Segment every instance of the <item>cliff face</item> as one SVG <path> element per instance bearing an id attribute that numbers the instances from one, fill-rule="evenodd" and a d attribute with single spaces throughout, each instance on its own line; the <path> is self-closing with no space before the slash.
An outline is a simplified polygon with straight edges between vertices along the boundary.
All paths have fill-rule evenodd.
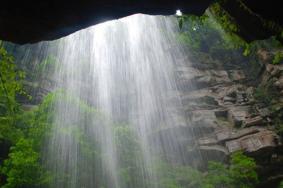
<path id="1" fill-rule="evenodd" d="M 183 105 L 187 115 L 187 128 L 194 130 L 195 136 L 194 140 L 187 140 L 185 147 L 187 148 L 188 156 L 199 150 L 202 156 L 196 163 L 205 164 L 210 160 L 223 161 L 225 162 L 231 153 L 235 151 L 242 150 L 248 155 L 256 159 L 258 166 L 259 175 L 263 182 L 260 186 L 264 187 L 268 186 L 275 187 L 276 183 L 282 179 L 283 171 L 282 167 L 283 163 L 283 146 L 281 142 L 282 130 L 283 90 L 283 65 L 272 65 L 267 63 L 270 56 L 262 56 L 263 52 L 260 52 L 257 67 L 258 73 L 255 75 L 250 72 L 255 72 L 252 64 L 248 64 L 241 62 L 237 64 L 226 62 L 215 61 L 209 58 L 203 58 L 199 56 L 197 62 L 195 59 L 183 67 L 178 67 L 176 71 L 179 79 L 178 83 Z M 184 89 L 188 82 L 198 87 L 188 89 Z M 186 129 L 178 127 L 175 129 Z"/>

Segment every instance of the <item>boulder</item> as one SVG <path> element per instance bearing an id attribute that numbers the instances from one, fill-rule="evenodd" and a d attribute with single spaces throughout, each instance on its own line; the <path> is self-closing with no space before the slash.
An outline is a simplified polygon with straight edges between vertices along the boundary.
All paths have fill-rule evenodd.
<path id="1" fill-rule="evenodd" d="M 201 145 L 207 145 L 205 146 L 212 145 L 216 145 L 218 142 L 216 138 L 212 137 L 202 137 L 204 138 L 199 138 L 198 140 L 198 144 Z"/>
<path id="2" fill-rule="evenodd" d="M 275 76 L 279 74 L 283 71 L 283 65 L 279 65 L 267 64 L 266 67 L 266 72 L 270 74 L 271 76 Z"/>
<path id="3" fill-rule="evenodd" d="M 231 81 L 228 75 L 227 71 L 223 70 L 205 70 L 203 73 L 203 75 L 197 78 L 196 77 L 197 82 L 206 84 L 210 86 L 211 85 L 215 85 L 221 83 L 226 83 Z"/>
<path id="4" fill-rule="evenodd" d="M 272 112 L 270 110 L 268 107 L 264 107 L 266 108 L 261 108 L 257 109 L 258 112 L 261 117 L 266 117 L 270 116 Z"/>
<path id="5" fill-rule="evenodd" d="M 198 137 L 203 137 L 203 136 L 211 133 L 219 126 L 217 123 L 217 118 L 213 110 L 196 110 L 191 112 L 189 120 L 189 123 L 193 130 L 194 134 Z"/>
<path id="6" fill-rule="evenodd" d="M 231 122 L 234 126 L 238 127 L 242 125 L 244 120 L 249 116 L 249 114 L 250 106 L 232 106 L 234 107 L 230 107 L 228 111 L 228 118 L 229 122 Z"/>
<path id="7" fill-rule="evenodd" d="M 214 111 L 210 110 L 195 110 L 197 111 L 192 111 L 191 122 L 196 125 L 204 127 L 211 127 L 216 128 L 218 126 L 216 122 L 217 122 L 217 119 L 215 114 Z"/>
<path id="8" fill-rule="evenodd" d="M 216 130 L 215 133 L 217 141 L 217 142 L 222 143 L 226 142 L 227 141 L 237 139 L 244 136 L 252 134 L 257 133 L 260 131 L 260 128 L 252 127 L 253 128 L 237 129 L 228 129 L 230 128 Z"/>
<path id="9" fill-rule="evenodd" d="M 245 120 L 244 121 L 243 125 L 244 127 L 248 127 L 258 125 L 262 125 L 264 122 L 262 117 L 260 116 L 255 116 L 257 117 L 248 118 Z"/>
<path id="10" fill-rule="evenodd" d="M 193 85 L 197 87 L 194 89 L 200 89 L 205 88 L 219 84 L 227 83 L 231 82 L 231 81 L 228 75 L 227 71 L 223 70 L 201 70 L 193 68 L 189 68 L 191 69 L 185 70 L 178 75 L 179 86 L 180 85 L 184 87 L 186 85 Z"/>
<path id="11" fill-rule="evenodd" d="M 241 81 L 245 79 L 246 78 L 244 72 L 245 71 L 239 70 L 230 70 L 229 72 L 229 76 L 232 81 Z"/>
<path id="12" fill-rule="evenodd" d="M 222 162 L 227 160 L 229 154 L 228 150 L 224 147 L 219 145 L 213 145 L 209 146 L 199 146 L 199 150 L 201 154 L 202 158 L 205 162 L 212 161 L 217 161 Z"/>
<path id="13" fill-rule="evenodd" d="M 228 103 L 230 103 L 231 104 L 236 102 L 236 98 L 231 97 L 227 96 L 226 95 L 223 99 L 223 102 L 227 104 Z"/>
<path id="14" fill-rule="evenodd" d="M 196 110 L 207 109 L 205 110 L 214 109 L 218 107 L 218 102 L 214 97 L 210 96 L 204 96 L 194 97 L 190 96 L 192 97 L 186 97 L 182 98 L 182 101 L 185 105 L 186 103 L 185 110 L 187 111 Z"/>
<path id="15" fill-rule="evenodd" d="M 248 97 L 246 96 L 248 96 L 246 92 L 240 91 L 236 93 L 236 97 L 238 105 L 239 104 L 243 104 L 247 102 L 248 102 Z"/>
<path id="16" fill-rule="evenodd" d="M 269 151 L 275 148 L 278 144 L 278 137 L 274 132 L 267 130 L 262 130 L 254 134 L 250 134 L 239 138 L 234 140 L 228 141 L 225 144 L 228 149 L 229 152 L 231 153 L 239 150 L 243 150 L 248 153 L 256 153 Z"/>
<path id="17" fill-rule="evenodd" d="M 275 86 L 281 89 L 283 89 L 283 76 L 281 76 L 274 84 Z"/>

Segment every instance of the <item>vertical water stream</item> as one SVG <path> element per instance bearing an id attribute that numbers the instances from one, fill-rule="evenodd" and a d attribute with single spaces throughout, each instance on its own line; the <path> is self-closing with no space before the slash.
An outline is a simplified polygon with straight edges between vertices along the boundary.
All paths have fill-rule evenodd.
<path id="1" fill-rule="evenodd" d="M 58 188 L 66 187 L 71 188 L 100 188 L 104 187 L 111 188 L 142 188 L 161 187 L 157 182 L 162 173 L 155 170 L 157 158 L 162 158 L 173 163 L 183 163 L 186 159 L 184 148 L 180 139 L 180 132 L 174 131 L 175 127 L 185 127 L 187 123 L 185 118 L 176 84 L 176 66 L 180 64 L 184 54 L 176 41 L 175 32 L 178 28 L 171 18 L 149 16 L 138 14 L 126 18 L 97 25 L 73 34 L 56 42 L 58 46 L 56 54 L 59 64 L 54 73 L 53 77 L 56 82 L 56 87 L 61 89 L 65 93 L 55 105 L 56 112 L 53 127 L 46 151 L 46 163 L 55 178 L 51 188 Z"/>

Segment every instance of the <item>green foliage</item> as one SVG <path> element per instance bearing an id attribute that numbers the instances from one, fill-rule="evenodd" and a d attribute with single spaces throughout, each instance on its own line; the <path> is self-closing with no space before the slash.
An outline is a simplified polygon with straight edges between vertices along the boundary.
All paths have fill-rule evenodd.
<path id="1" fill-rule="evenodd" d="M 9 155 L 8 157 L 1 166 L 1 173 L 7 177 L 7 183 L 3 186 L 4 188 L 25 187 L 35 187 L 44 185 L 49 182 L 51 177 L 47 170 L 42 166 L 41 162 L 41 156 L 40 152 L 42 144 L 46 135 L 48 136 L 49 130 L 52 126 L 51 122 L 52 116 L 51 110 L 54 99 L 54 94 L 49 94 L 38 108 L 35 108 L 31 111 L 22 111 L 18 114 L 15 122 L 15 126 L 10 126 L 8 129 L 19 132 L 19 133 L 13 142 L 16 143 L 10 149 Z M 7 139 L 5 136 L 3 139 Z"/>
<path id="2" fill-rule="evenodd" d="M 273 63 L 274 65 L 282 63 L 283 57 L 283 53 L 279 51 L 277 52 L 276 52 L 272 61 L 272 65 Z"/>
<path id="3" fill-rule="evenodd" d="M 278 135 L 282 138 L 283 138 L 283 124 L 282 120 L 276 119 L 275 122 L 275 130 Z"/>
<path id="4" fill-rule="evenodd" d="M 73 109 L 66 114 L 69 118 L 62 120 L 56 118 L 67 117 L 63 115 L 59 117 L 50 119 L 54 128 L 51 135 L 51 139 L 63 138 L 76 147 L 79 159 L 64 166 L 67 163 L 60 157 L 57 156 L 61 154 L 54 151 L 58 148 L 56 146 L 48 148 L 48 153 L 55 155 L 52 157 L 48 157 L 45 164 L 48 166 L 52 177 L 50 184 L 51 188 L 55 184 L 64 187 L 69 187 L 73 177 L 71 173 L 74 167 L 77 171 L 78 185 L 89 187 L 88 183 L 91 179 L 97 183 L 95 184 L 99 187 L 106 185 L 108 180 L 104 173 L 102 164 L 106 162 L 105 160 L 109 157 L 103 147 L 103 141 L 97 137 L 101 135 L 94 136 L 95 130 L 110 126 L 114 123 L 105 117 L 104 115 L 78 97 L 70 94 L 67 91 L 59 90 L 50 96 L 46 96 L 47 100 L 53 101 L 51 107 L 56 105 L 56 109 L 51 109 L 52 113 L 57 113 L 58 107 Z M 86 124 L 91 124 L 90 129 L 86 128 Z M 44 122 L 48 121 L 48 117 Z M 63 167 L 59 169 L 55 167 Z"/>
<path id="5" fill-rule="evenodd" d="M 35 65 L 35 70 L 36 71 L 32 72 L 33 77 L 32 80 L 40 79 L 44 79 L 44 77 L 50 78 L 56 70 L 57 69 L 59 68 L 58 60 L 54 56 L 50 55 L 45 58 L 39 63 Z"/>
<path id="6" fill-rule="evenodd" d="M 158 176 L 154 182 L 157 183 L 154 185 L 158 187 L 171 188 L 200 188 L 202 184 L 203 180 L 203 174 L 197 170 L 196 170 L 189 166 L 175 165 L 171 165 L 161 160 L 157 160 L 155 165 L 155 172 L 156 170 Z"/>
<path id="7" fill-rule="evenodd" d="M 258 182 L 258 177 L 256 171 L 256 164 L 255 160 L 251 158 L 244 155 L 243 154 L 242 152 L 237 152 L 233 154 L 231 159 L 231 163 L 229 167 L 229 170 L 235 187 L 254 187 Z"/>
<path id="8" fill-rule="evenodd" d="M 273 85 L 273 80 L 269 80 L 265 85 L 261 85 L 257 87 L 254 93 L 254 96 L 257 101 L 265 105 L 269 105 L 273 102 L 272 101 L 276 100 L 279 96 L 280 95 L 276 88 Z"/>
<path id="9" fill-rule="evenodd" d="M 60 104 L 67 104 L 74 108 L 79 108 L 81 119 L 78 123 L 81 124 L 85 123 L 86 117 L 91 117 L 88 121 L 90 122 L 94 119 L 103 121 L 107 121 L 94 109 L 76 97 L 68 95 L 63 91 L 59 90 L 45 96 L 41 104 L 29 111 L 19 111 L 20 113 L 16 115 L 15 127 L 11 126 L 7 128 L 11 130 L 16 130 L 20 133 L 14 141 L 15 145 L 11 147 L 10 152 L 8 157 L 1 166 L 1 174 L 7 178 L 7 182 L 3 187 L 33 187 L 44 186 L 50 183 L 55 179 L 64 177 L 61 181 L 65 181 L 69 174 L 59 174 L 58 177 L 51 176 L 52 172 L 47 170 L 41 163 L 42 160 L 41 151 L 44 141 L 50 137 L 51 128 L 54 126 L 54 114 L 56 113 L 55 106 L 60 100 Z M 84 158 L 83 162 L 91 162 L 86 165 L 92 166 L 92 162 L 96 159 L 99 148 L 97 149 L 95 140 L 82 129 L 77 129 L 73 128 L 67 129 L 62 129 L 58 130 L 60 135 L 73 135 L 74 140 L 79 146 L 81 154 Z M 81 171 L 81 179 L 89 175 Z M 19 175 L 23 173 L 25 174 L 19 178 Z M 79 164 L 80 167 L 86 164 Z"/>
<path id="10" fill-rule="evenodd" d="M 141 159 L 142 154 L 141 147 L 137 138 L 139 138 L 137 136 L 131 128 L 130 125 L 123 123 L 116 124 L 118 123 L 114 124 L 113 123 L 113 127 L 116 149 L 117 147 L 117 152 L 119 164 L 119 170 L 120 179 L 124 187 L 129 187 L 129 188 L 135 185 L 143 185 L 144 183 L 142 177 L 141 171 L 142 157 Z"/>
<path id="11" fill-rule="evenodd" d="M 17 107 L 19 107 L 16 101 L 16 94 L 25 94 L 25 93 L 23 89 L 22 81 L 25 76 L 24 72 L 17 70 L 14 63 L 12 62 L 14 61 L 12 56 L 8 54 L 6 50 L 2 47 L 0 47 L 0 117 L 2 121 L 12 121 L 12 117 L 16 112 L 19 108 Z M 3 119 L 3 116 L 7 117 L 5 118 L 7 119 Z"/>
<path id="12" fill-rule="evenodd" d="M 224 30 L 226 30 L 226 32 L 235 32 L 239 30 L 237 25 L 231 16 L 222 8 L 220 3 L 215 3 L 209 7 L 209 9 L 210 11 L 221 25 Z"/>
<path id="13" fill-rule="evenodd" d="M 199 24 L 204 22 L 206 20 L 207 16 L 205 15 L 201 16 L 189 15 L 184 15 L 180 16 L 177 16 L 179 29 L 182 30 L 185 23 L 187 22 L 191 22 L 191 26 L 192 28 L 197 27 L 198 27 Z"/>
<path id="14" fill-rule="evenodd" d="M 186 15 L 179 17 L 178 16 L 180 31 L 177 36 L 178 41 L 190 49 L 190 58 L 192 61 L 205 62 L 210 62 L 212 60 L 216 62 L 220 62 L 222 66 L 237 67 L 239 65 L 243 67 L 246 66 L 245 73 L 251 77 L 249 78 L 257 78 L 261 72 L 264 65 L 263 61 L 271 61 L 268 63 L 279 64 L 282 60 L 282 55 L 281 51 L 282 45 L 275 36 L 265 40 L 255 41 L 251 43 L 248 43 L 238 36 L 239 29 L 231 16 L 221 7 L 221 1 L 212 5 L 205 13 L 206 16 L 203 18 L 193 17 Z M 277 51 L 272 61 L 268 58 L 270 53 L 275 51 Z M 267 59 L 262 59 L 260 55 L 262 51 L 266 54 Z M 210 58 L 205 58 L 207 56 Z"/>
<path id="15" fill-rule="evenodd" d="M 179 25 L 181 25 L 180 33 L 177 39 L 183 44 L 189 47 L 193 51 L 199 52 L 199 51 L 208 53 L 212 56 L 215 56 L 215 54 L 222 54 L 217 56 L 221 57 L 226 54 L 234 51 L 238 49 L 244 48 L 248 45 L 244 41 L 232 32 L 227 32 L 218 21 L 211 12 L 209 9 L 204 16 L 200 17 L 185 15 L 178 17 Z"/>
<path id="16" fill-rule="evenodd" d="M 48 183 L 48 179 L 49 175 L 46 172 L 41 165 L 39 160 L 40 158 L 39 153 L 34 150 L 32 140 L 22 138 L 18 141 L 16 145 L 12 147 L 8 159 L 4 161 L 3 167 L 1 168 L 1 172 L 7 176 L 7 183 L 3 187 L 3 188 L 26 187 L 34 187 Z"/>
<path id="17" fill-rule="evenodd" d="M 258 51 L 263 49 L 265 50 L 272 51 L 276 50 L 280 48 L 282 48 L 282 44 L 278 41 L 276 37 L 270 37 L 269 39 L 263 40 L 254 41 L 248 44 L 246 44 L 245 49 L 243 53 L 244 56 L 257 56 Z"/>
<path id="18" fill-rule="evenodd" d="M 3 141 L 13 144 L 17 142 L 18 138 L 21 138 L 23 135 L 22 131 L 18 129 L 16 121 L 18 117 L 21 113 L 20 110 L 20 106 L 16 99 L 17 95 L 24 95 L 30 97 L 26 93 L 23 88 L 23 84 L 22 83 L 25 76 L 24 72 L 17 70 L 12 56 L 8 54 L 6 50 L 2 47 L 0 47 L 0 142 Z"/>
<path id="19" fill-rule="evenodd" d="M 0 109 L 0 144 L 2 143 L 6 147 L 10 147 L 10 151 L 5 160 L 1 159 L 0 164 L 0 175 L 6 177 L 6 182 L 0 182 L 3 188 L 26 187 L 37 187 L 45 184 L 49 181 L 50 177 L 48 173 L 41 164 L 41 159 L 40 152 L 42 143 L 45 137 L 48 133 L 51 126 L 52 113 L 52 104 L 54 99 L 51 95 L 48 95 L 40 106 L 29 111 L 22 110 L 21 106 L 17 101 L 17 95 L 24 95 L 29 97 L 23 89 L 23 80 L 25 76 L 24 72 L 17 69 L 13 61 L 13 57 L 7 53 L 5 49 L 1 46 L 0 51 Z"/>
<path id="20" fill-rule="evenodd" d="M 236 188 L 253 188 L 258 183 L 258 179 L 256 171 L 256 165 L 255 160 L 251 158 L 246 156 L 241 152 L 236 152 L 231 155 L 230 165 L 226 165 L 222 163 L 209 161 L 207 172 L 203 173 L 199 171 L 188 166 L 169 165 L 168 163 L 159 160 L 156 164 L 156 170 L 158 175 L 156 183 L 157 183 L 156 187 L 173 188 Z"/>
<path id="21" fill-rule="evenodd" d="M 271 107 L 272 112 L 273 111 L 275 117 L 273 119 L 273 124 L 275 128 L 276 133 L 282 138 L 283 138 L 283 112 L 282 108 L 280 111 L 275 110 L 277 109 L 273 110 L 272 109 Z"/>
<path id="22" fill-rule="evenodd" d="M 280 122 L 276 123 L 275 124 L 275 130 L 277 134 L 281 137 L 283 137 L 283 123 L 281 119 Z"/>
<path id="23" fill-rule="evenodd" d="M 180 18 L 179 19 L 179 25 L 181 20 L 182 26 L 181 33 L 179 34 L 177 39 L 182 43 L 186 45 L 192 49 L 193 50 L 197 50 L 208 51 L 210 47 L 217 43 L 217 44 L 221 45 L 221 43 L 219 42 L 222 38 L 221 33 L 213 26 L 215 26 L 212 22 L 208 17 L 198 17 L 186 15 L 185 15 Z M 211 40 L 209 41 L 205 40 L 207 39 Z"/>
<path id="24" fill-rule="evenodd" d="M 243 54 L 243 56 L 249 56 L 251 53 L 250 45 L 247 44 L 244 49 Z"/>
<path id="25" fill-rule="evenodd" d="M 15 126 L 16 113 L 20 112 L 19 111 L 19 106 L 16 100 L 16 95 L 24 93 L 22 84 L 22 80 L 24 77 L 24 73 L 20 71 L 16 70 L 15 64 L 13 62 L 13 57 L 7 53 L 7 51 L 2 47 L 0 47 L 0 142 L 7 142 L 13 144 L 15 144 L 18 138 L 22 136 L 22 133 Z"/>
<path id="26" fill-rule="evenodd" d="M 260 86 L 257 88 L 256 89 L 254 93 L 254 96 L 256 100 L 268 105 L 269 104 L 270 104 L 272 100 L 272 95 L 271 97 L 268 93 L 268 89 L 264 88 L 266 87 Z"/>
<path id="27" fill-rule="evenodd" d="M 206 177 L 205 178 L 205 182 L 203 187 L 207 188 L 211 187 L 212 188 L 219 188 L 223 187 L 228 188 L 253 188 L 258 182 L 258 177 L 256 171 L 256 165 L 255 160 L 251 158 L 246 156 L 241 152 L 236 152 L 232 154 L 230 164 L 229 166 L 226 166 L 220 163 L 216 162 L 210 162 L 208 166 L 208 173 Z"/>
<path id="28" fill-rule="evenodd" d="M 226 166 L 221 163 L 217 162 L 212 162 L 211 160 L 208 165 L 208 173 L 205 179 L 204 187 L 218 188 L 219 187 L 229 187 L 229 186 L 231 183 L 231 178 L 229 175 L 229 170 Z"/>
<path id="29" fill-rule="evenodd" d="M 234 44 L 234 48 L 245 48 L 247 44 L 247 43 L 235 33 L 239 31 L 239 29 L 237 24 L 234 20 L 233 17 L 232 17 L 221 7 L 221 3 L 217 2 L 216 2 L 209 7 L 209 13 L 214 20 L 221 26 L 221 29 L 223 29 L 225 33 L 225 35 L 223 35 L 224 40 Z"/>

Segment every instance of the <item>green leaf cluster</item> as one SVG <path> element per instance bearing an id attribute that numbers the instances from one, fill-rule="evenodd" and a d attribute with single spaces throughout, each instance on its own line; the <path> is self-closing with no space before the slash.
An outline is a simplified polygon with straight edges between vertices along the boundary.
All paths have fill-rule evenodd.
<path id="1" fill-rule="evenodd" d="M 223 187 L 228 188 L 251 188 L 255 187 L 258 183 L 259 182 L 258 177 L 256 171 L 256 164 L 255 160 L 247 156 L 243 155 L 243 153 L 241 152 L 236 152 L 232 154 L 231 158 L 230 165 L 226 166 L 220 163 L 216 162 L 209 162 L 208 168 L 208 172 L 205 178 L 203 187 L 208 188 L 219 188 Z"/>
<path id="2" fill-rule="evenodd" d="M 119 164 L 118 169 L 120 177 L 120 180 L 123 185 L 124 188 L 128 187 L 129 188 L 134 186 L 138 186 L 143 187 L 146 182 L 143 182 L 142 173 L 141 175 L 143 162 L 142 157 L 142 151 L 141 146 L 139 142 L 138 137 L 134 131 L 135 130 L 132 130 L 130 125 L 125 123 L 116 123 L 114 124 L 113 125 L 113 130 L 115 139 L 115 143 L 118 157 Z"/>
<path id="3" fill-rule="evenodd" d="M 18 132 L 17 136 L 13 137 L 9 153 L 7 157 L 3 162 L 0 168 L 0 173 L 7 178 L 5 183 L 1 182 L 4 188 L 25 187 L 36 187 L 41 186 L 47 184 L 50 180 L 50 175 L 44 167 L 41 162 L 42 158 L 41 153 L 41 149 L 42 145 L 52 126 L 51 121 L 52 116 L 49 110 L 51 105 L 51 99 L 52 97 L 50 93 L 43 102 L 39 107 L 27 112 L 23 111 L 16 115 L 16 118 L 14 122 L 15 126 L 10 124 L 7 128 L 11 132 L 16 130 Z M 2 140 L 8 139 L 10 140 L 11 136 L 3 137 Z"/>
<path id="4" fill-rule="evenodd" d="M 39 162 L 40 156 L 38 152 L 34 150 L 34 147 L 31 139 L 21 138 L 16 144 L 15 146 L 11 147 L 9 157 L 8 159 L 4 161 L 3 167 L 1 169 L 1 173 L 5 174 L 7 178 L 7 183 L 1 187 L 5 188 L 26 187 L 38 187 L 49 182 L 49 175 L 42 166 Z"/>
<path id="5" fill-rule="evenodd" d="M 48 173 L 41 164 L 41 157 L 40 153 L 41 145 L 48 130 L 51 126 L 50 120 L 52 116 L 50 106 L 52 100 L 51 96 L 47 96 L 43 103 L 38 107 L 36 107 L 29 111 L 24 111 L 20 104 L 18 103 L 17 98 L 18 95 L 23 95 L 28 96 L 23 88 L 23 80 L 25 76 L 23 71 L 18 70 L 13 61 L 13 57 L 2 47 L 0 47 L 0 74 L 1 78 L 0 83 L 0 145 L 9 149 L 8 153 L 2 153 L 0 157 L 0 186 L 5 188 L 24 187 L 37 187 L 41 185 L 46 184 L 49 179 Z"/>
<path id="6" fill-rule="evenodd" d="M 283 53 L 279 51 L 277 52 L 276 52 L 272 61 L 272 64 L 276 65 L 282 63 L 283 59 Z"/>
<path id="7" fill-rule="evenodd" d="M 178 36 L 177 34 L 177 39 L 180 43 L 185 45 L 189 47 L 193 52 L 203 52 L 211 54 L 211 55 L 215 54 L 232 53 L 229 51 L 233 51 L 241 49 L 245 49 L 248 44 L 232 32 L 227 32 L 215 17 L 211 8 L 206 12 L 204 16 L 200 17 L 193 16 L 189 15 L 184 15 L 178 18 L 179 27 L 181 28 Z"/>
<path id="8" fill-rule="evenodd" d="M 25 94 L 23 87 L 22 82 L 25 76 L 24 72 L 17 70 L 14 61 L 13 57 L 9 54 L 7 52 L 3 47 L 0 47 L 0 117 L 2 121 L 12 121 L 12 116 L 19 110 L 19 106 L 16 101 L 16 95 L 19 94 Z M 2 117 L 6 117 L 6 119 L 4 118 Z"/>
<path id="9" fill-rule="evenodd" d="M 171 165 L 163 161 L 158 161 L 156 170 L 160 172 L 157 183 L 159 187 L 170 188 L 253 188 L 259 183 L 258 177 L 256 171 L 256 162 L 251 158 L 245 155 L 241 152 L 236 152 L 231 155 L 230 164 L 227 165 L 222 163 L 218 162 L 209 161 L 207 171 L 203 173 L 189 166 L 177 165 Z"/>

